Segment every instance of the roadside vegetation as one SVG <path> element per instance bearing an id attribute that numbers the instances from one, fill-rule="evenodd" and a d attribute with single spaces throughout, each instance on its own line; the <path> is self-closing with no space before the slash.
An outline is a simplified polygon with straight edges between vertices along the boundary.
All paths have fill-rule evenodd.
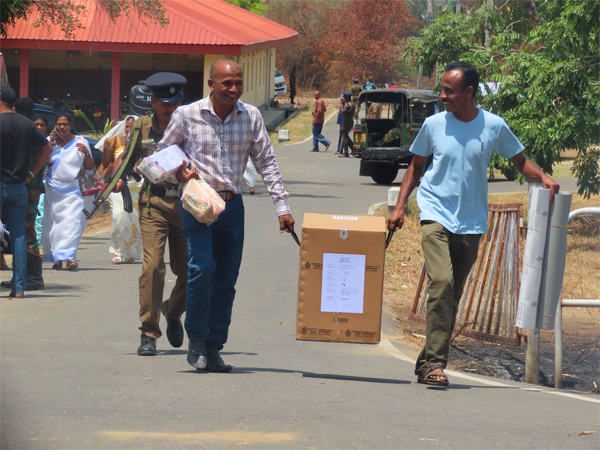
<path id="1" fill-rule="evenodd" d="M 386 253 L 384 296 L 389 300 L 399 328 L 400 335 L 410 343 L 418 347 L 422 346 L 424 337 L 424 324 L 410 319 L 409 314 L 415 294 L 423 260 L 420 240 L 419 210 L 413 196 L 407 204 L 407 212 L 404 227 L 396 233 Z M 596 308 L 566 308 L 563 313 L 564 345 L 565 372 L 566 388 L 589 392 L 600 392 L 597 367 L 600 339 L 600 311 Z M 600 299 L 600 221 L 597 217 L 587 216 L 569 223 L 566 267 L 563 285 L 563 298 L 586 299 Z M 452 344 L 450 368 L 509 379 L 521 380 L 524 373 L 524 343 L 519 347 L 488 343 L 460 336 Z M 542 384 L 552 385 L 553 361 L 553 331 L 541 331 Z M 527 192 L 488 195 L 488 203 L 495 204 L 523 203 L 525 217 L 527 213 Z M 597 206 L 597 199 L 590 200 L 574 193 L 571 210 Z M 386 207 L 376 213 L 387 218 L 389 214 Z M 525 230 L 521 242 L 524 249 Z"/>

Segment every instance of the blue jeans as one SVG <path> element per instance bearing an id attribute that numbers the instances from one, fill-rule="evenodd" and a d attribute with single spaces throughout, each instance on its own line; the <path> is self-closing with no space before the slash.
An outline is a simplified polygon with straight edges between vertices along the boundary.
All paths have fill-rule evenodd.
<path id="1" fill-rule="evenodd" d="M 181 212 L 182 222 L 187 244 L 189 257 L 185 328 L 190 340 L 206 340 L 207 350 L 221 350 L 226 342 L 232 314 L 232 308 L 235 295 L 235 287 L 242 259 L 244 235 L 244 219 L 245 215 L 242 196 L 238 195 L 226 202 L 226 208 L 210 226 L 200 223 L 182 207 Z"/>
<path id="2" fill-rule="evenodd" d="M 10 234 L 13 251 L 13 282 L 12 291 L 17 294 L 23 294 L 26 286 L 27 256 L 27 251 L 25 234 L 26 224 L 27 191 L 24 183 L 9 183 L 1 182 L 1 189 L 0 214 Z"/>
<path id="3" fill-rule="evenodd" d="M 319 151 L 318 142 L 319 144 L 319 142 L 327 147 L 331 144 L 329 140 L 324 137 L 321 133 L 322 132 L 323 124 L 315 124 L 312 126 L 313 142 L 313 146 L 312 150 Z"/>

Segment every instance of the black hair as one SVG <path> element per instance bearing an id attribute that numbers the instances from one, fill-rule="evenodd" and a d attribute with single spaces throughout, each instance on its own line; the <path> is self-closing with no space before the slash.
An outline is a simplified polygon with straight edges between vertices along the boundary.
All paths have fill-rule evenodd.
<path id="1" fill-rule="evenodd" d="M 33 119 L 34 123 L 37 120 L 42 120 L 48 127 L 48 122 L 47 118 L 42 115 L 35 115 Z"/>
<path id="2" fill-rule="evenodd" d="M 447 72 L 454 70 L 458 70 L 462 73 L 463 81 L 463 90 L 470 86 L 474 87 L 474 92 L 477 93 L 480 79 L 476 66 L 463 62 L 454 62 L 445 66 L 444 71 Z"/>
<path id="3" fill-rule="evenodd" d="M 66 118 L 69 123 L 69 125 L 73 126 L 73 121 L 74 119 L 72 114 L 68 111 L 60 111 L 56 114 L 55 118 L 55 122 L 59 120 L 58 119 L 62 117 Z"/>

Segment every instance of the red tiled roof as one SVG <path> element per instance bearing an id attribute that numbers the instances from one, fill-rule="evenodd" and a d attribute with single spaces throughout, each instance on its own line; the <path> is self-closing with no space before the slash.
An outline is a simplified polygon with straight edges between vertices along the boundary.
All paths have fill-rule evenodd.
<path id="1" fill-rule="evenodd" d="M 297 32 L 282 25 L 221 0 L 165 0 L 164 5 L 169 23 L 167 28 L 148 20 L 143 23 L 135 13 L 120 17 L 113 22 L 106 13 L 98 8 L 94 0 L 78 0 L 87 7 L 87 15 L 80 20 L 85 28 L 75 30 L 73 40 L 68 40 L 58 25 L 45 25 L 34 27 L 38 14 L 35 10 L 26 21 L 21 19 L 7 29 L 7 37 L 1 45 L 5 48 L 21 48 L 55 50 L 76 50 L 169 53 L 241 55 L 269 48 L 277 47 L 293 42 L 297 36 Z"/>

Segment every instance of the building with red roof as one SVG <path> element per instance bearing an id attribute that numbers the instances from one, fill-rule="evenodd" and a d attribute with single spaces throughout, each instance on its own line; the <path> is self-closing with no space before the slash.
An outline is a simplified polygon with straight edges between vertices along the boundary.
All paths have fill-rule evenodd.
<path id="1" fill-rule="evenodd" d="M 33 26 L 38 17 L 36 11 L 26 20 L 19 20 L 7 29 L 7 36 L 1 43 L 11 85 L 23 96 L 28 96 L 37 100 L 45 98 L 100 100 L 110 101 L 112 119 L 119 119 L 121 107 L 132 86 L 158 71 L 171 71 L 183 74 L 189 80 L 186 89 L 186 101 L 195 101 L 209 93 L 207 81 L 212 62 L 225 57 L 236 60 L 243 67 L 245 90 L 242 100 L 260 107 L 269 104 L 274 95 L 275 49 L 291 43 L 297 38 L 297 32 L 265 18 L 221 0 L 164 0 L 168 23 L 166 27 L 148 20 L 143 21 L 135 14 L 120 17 L 113 21 L 93 0 L 79 0 L 86 8 L 86 15 L 80 18 L 83 28 L 75 30 L 73 38 L 68 39 L 58 25 Z"/>

